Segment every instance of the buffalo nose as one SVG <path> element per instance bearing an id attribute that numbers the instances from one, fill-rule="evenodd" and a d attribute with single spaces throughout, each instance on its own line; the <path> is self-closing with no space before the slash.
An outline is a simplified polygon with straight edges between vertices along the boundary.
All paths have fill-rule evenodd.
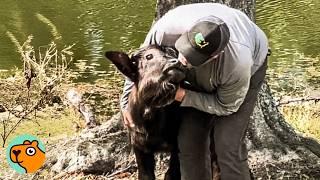
<path id="1" fill-rule="evenodd" d="M 179 67 L 179 63 L 180 63 L 178 59 L 169 59 L 168 61 L 167 59 L 167 64 L 165 65 L 164 70 L 165 73 L 174 68 L 175 68 Z"/>
<path id="2" fill-rule="evenodd" d="M 21 150 L 13 150 L 13 152 L 17 157 L 21 152 Z"/>
<path id="3" fill-rule="evenodd" d="M 171 64 L 175 64 L 179 62 L 179 60 L 174 58 L 175 59 L 171 59 L 167 61 Z"/>

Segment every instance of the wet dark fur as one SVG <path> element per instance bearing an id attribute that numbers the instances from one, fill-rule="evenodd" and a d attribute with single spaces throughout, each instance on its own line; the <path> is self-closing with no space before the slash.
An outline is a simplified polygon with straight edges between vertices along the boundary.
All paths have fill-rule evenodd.
<path id="1" fill-rule="evenodd" d="M 140 180 L 151 180 L 156 178 L 154 172 L 155 166 L 154 153 L 165 151 L 171 152 L 169 168 L 165 176 L 166 180 L 174 179 L 178 180 L 181 178 L 180 175 L 179 163 L 177 151 L 177 135 L 180 122 L 179 118 L 177 117 L 178 105 L 174 100 L 175 95 L 180 83 L 185 77 L 185 70 L 181 63 L 176 60 L 178 54 L 173 49 L 156 46 L 150 46 L 145 48 L 141 49 L 130 57 L 127 54 L 119 52 L 107 52 L 106 57 L 112 61 L 122 73 L 134 82 L 134 86 L 130 95 L 128 109 L 132 116 L 135 126 L 134 128 L 129 128 L 130 140 L 134 150 L 138 166 L 138 174 Z"/>

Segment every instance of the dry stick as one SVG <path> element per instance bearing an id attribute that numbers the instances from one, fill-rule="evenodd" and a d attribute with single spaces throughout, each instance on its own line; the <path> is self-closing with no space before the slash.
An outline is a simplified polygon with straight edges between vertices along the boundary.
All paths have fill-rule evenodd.
<path id="1" fill-rule="evenodd" d="M 8 112 L 8 116 L 6 120 L 3 119 L 3 123 L 2 121 L 3 125 L 3 134 L 1 134 L 2 140 L 3 138 L 3 143 L 2 147 L 4 147 L 5 144 L 8 137 L 7 135 L 6 137 L 6 131 L 7 123 L 6 123 L 10 118 L 10 116 L 11 114 L 16 115 L 14 114 L 4 105 L 5 109 L 8 110 L 9 114 Z M 10 131 L 9 132 L 10 134 Z"/>
<path id="2" fill-rule="evenodd" d="M 74 173 L 75 173 L 79 172 L 76 170 L 74 171 L 69 171 L 71 172 L 65 171 L 63 171 L 58 174 L 57 174 L 53 177 L 51 178 L 54 180 L 58 180 L 63 178 L 63 176 Z M 70 165 L 76 164 L 74 163 Z"/>
<path id="3" fill-rule="evenodd" d="M 122 169 L 120 169 L 116 171 L 111 174 L 107 175 L 107 178 L 111 178 L 117 175 L 118 174 L 128 171 L 129 169 L 135 167 L 134 160 L 130 160 L 132 161 L 127 164 L 130 164 L 126 167 Z"/>
<path id="4" fill-rule="evenodd" d="M 2 140 L 3 140 L 3 144 L 2 147 L 4 148 L 5 143 L 7 138 L 6 137 L 6 125 L 7 125 L 5 120 L 3 118 L 3 134 L 1 134 Z M 8 114 L 8 118 L 7 119 L 11 118 L 10 117 L 10 111 Z"/>
<path id="5" fill-rule="evenodd" d="M 38 63 L 37 61 L 34 49 L 29 47 L 29 45 L 32 39 L 32 36 L 28 36 L 28 39 L 21 46 L 14 36 L 11 32 L 7 32 L 7 34 L 16 45 L 21 56 L 23 60 L 23 64 L 24 72 L 26 72 L 27 68 L 31 70 L 31 66 L 35 67 L 39 72 L 43 72 L 45 68 L 48 64 L 54 55 L 56 60 L 56 66 L 57 64 L 57 56 L 58 56 L 55 43 L 51 43 L 47 49 L 47 50 L 43 58 L 39 46 L 39 56 L 40 58 Z M 4 145 L 8 137 L 17 127 L 22 121 L 22 120 L 27 118 L 28 115 L 34 111 L 36 115 L 36 110 L 45 100 L 47 92 L 52 90 L 51 86 L 55 83 L 57 79 L 53 79 L 51 84 L 43 85 L 41 81 L 43 77 L 40 77 L 40 87 L 43 87 L 40 95 L 44 95 L 40 99 L 35 106 L 28 110 L 28 105 L 30 101 L 30 92 L 28 86 L 28 98 L 26 104 L 21 105 L 25 105 L 24 111 L 17 113 L 13 110 L 10 110 L 7 108 L 9 112 L 8 121 L 10 118 L 10 114 L 12 114 L 19 119 L 18 121 L 6 135 L 6 129 L 7 123 L 5 119 L 3 120 L 4 132 L 1 136 L 4 141 Z M 58 72 L 58 78 L 62 78 L 64 71 L 67 67 L 68 63 L 66 57 L 62 60 L 65 61 L 66 65 L 61 67 L 61 72 L 62 73 Z M 73 45 L 62 50 L 62 52 L 72 56 L 72 52 L 69 52 Z M 24 51 L 23 47 L 24 48 L 28 48 L 29 51 Z M 72 58 L 71 56 L 69 63 L 71 63 Z M 64 62 L 61 63 L 64 64 Z"/>
<path id="6" fill-rule="evenodd" d="M 16 128 L 21 122 L 23 119 L 22 117 L 13 127 L 14 128 L 11 128 L 7 135 L 3 135 L 5 136 L 5 140 L 3 142 L 3 148 L 5 144 L 5 142 L 9 136 Z"/>
<path id="7" fill-rule="evenodd" d="M 134 166 L 130 165 L 122 169 L 118 170 L 111 174 L 107 176 L 107 178 L 111 178 L 119 174 L 127 171 Z"/>
<path id="8" fill-rule="evenodd" d="M 10 113 L 14 115 L 15 117 L 20 118 L 16 124 L 12 127 L 8 133 L 9 134 L 4 134 L 2 138 L 3 138 L 3 148 L 4 146 L 6 141 L 9 136 L 17 127 L 22 121 L 22 120 L 26 119 L 26 117 L 40 106 L 42 101 L 46 98 L 45 97 L 44 95 L 36 104 L 35 106 L 34 106 L 30 109 L 26 111 L 21 115 L 20 116 L 20 112 L 18 115 L 14 113 L 11 113 L 13 112 L 12 110 L 8 110 L 10 115 Z M 49 86 L 45 86 L 42 90 L 41 93 L 42 95 L 42 92 L 46 90 Z M 8 120 L 9 118 L 10 116 L 9 117 L 8 115 Z"/>
<path id="9" fill-rule="evenodd" d="M 299 102 L 313 101 L 317 102 L 320 101 L 320 97 L 301 97 L 303 98 L 299 98 L 291 99 L 286 101 L 282 101 L 277 104 L 277 106 L 285 105 L 287 104 Z"/>

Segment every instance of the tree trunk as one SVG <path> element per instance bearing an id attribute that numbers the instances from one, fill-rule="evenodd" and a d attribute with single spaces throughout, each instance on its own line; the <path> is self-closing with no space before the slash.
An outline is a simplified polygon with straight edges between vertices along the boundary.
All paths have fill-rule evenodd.
<path id="1" fill-rule="evenodd" d="M 277 108 L 269 87 L 266 82 L 264 83 L 258 97 L 258 101 L 250 122 L 247 137 L 247 144 L 249 151 L 249 164 L 255 178 L 264 178 L 279 179 L 284 177 L 289 178 L 305 179 L 308 178 L 320 178 L 320 145 L 316 140 L 304 137 L 296 132 L 285 120 Z M 228 5 L 228 6 L 242 10 L 245 13 L 254 21 L 255 19 L 255 0 L 169 0 L 158 0 L 156 14 L 156 19 L 158 19 L 169 10 L 177 6 L 184 4 L 207 2 L 216 2 Z"/>
<path id="2" fill-rule="evenodd" d="M 301 135 L 296 133 L 292 127 L 286 122 L 278 109 L 268 86 L 265 82 L 262 87 L 249 127 L 246 141 L 249 151 L 249 165 L 255 179 L 320 179 L 320 144 L 316 141 L 312 139 L 306 138 Z M 78 136 L 56 144 L 50 145 L 46 153 L 47 159 L 46 164 L 43 168 L 49 168 L 52 173 L 54 173 L 56 179 L 60 179 L 65 175 L 75 172 L 79 172 L 99 174 L 108 174 L 107 179 L 117 179 L 117 175 L 122 175 L 129 172 L 133 174 L 136 170 L 136 166 L 134 162 L 134 156 L 130 152 L 130 148 L 126 134 L 126 130 L 122 128 L 120 117 L 118 112 L 112 119 L 101 125 L 91 129 L 87 129 Z M 205 2 L 217 2 L 226 4 L 229 6 L 240 9 L 246 13 L 253 20 L 255 16 L 254 10 L 255 4 L 255 0 L 219 0 L 215 1 L 203 0 L 158 0 L 157 4 L 156 19 L 160 18 L 164 14 L 170 9 L 183 4 Z M 165 170 L 163 162 L 167 162 L 167 156 L 158 156 L 157 167 L 157 175 Z"/>

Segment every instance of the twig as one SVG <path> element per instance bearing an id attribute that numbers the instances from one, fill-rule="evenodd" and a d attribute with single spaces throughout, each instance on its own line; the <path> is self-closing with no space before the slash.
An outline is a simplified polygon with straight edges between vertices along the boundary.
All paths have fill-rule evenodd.
<path id="1" fill-rule="evenodd" d="M 320 97 L 304 97 L 300 98 L 296 98 L 285 101 L 282 101 L 278 102 L 277 106 L 285 105 L 287 104 L 300 102 L 315 101 L 317 103 L 319 100 L 320 102 Z"/>
<path id="2" fill-rule="evenodd" d="M 3 130 L 0 134 L 2 139 L 3 139 L 4 145 L 8 137 L 14 132 L 24 119 L 30 119 L 28 118 L 34 111 L 36 117 L 37 110 L 47 103 L 52 94 L 53 88 L 57 86 L 58 83 L 66 79 L 63 78 L 69 65 L 73 59 L 73 53 L 71 49 L 73 45 L 66 47 L 60 51 L 57 47 L 56 43 L 52 42 L 44 49 L 40 46 L 38 49 L 38 55 L 31 43 L 33 36 L 28 36 L 27 40 L 21 45 L 12 33 L 8 31 L 7 35 L 16 46 L 23 62 L 23 68 L 24 78 L 22 76 L 21 78 L 17 87 L 21 94 L 17 93 L 13 96 L 12 102 L 5 100 L 1 103 L 6 106 L 5 108 L 9 113 L 9 117 L 2 120 Z M 20 82 L 23 78 L 27 80 L 27 93 L 24 89 L 20 89 L 22 82 Z M 17 109 L 18 105 L 22 107 L 22 111 Z M 51 68 L 51 63 L 55 64 L 55 68 Z M 34 97 L 32 97 L 34 92 L 38 94 Z M 35 123 L 40 124 L 35 119 Z M 25 98 L 24 94 L 25 92 L 27 96 Z M 14 122 L 9 122 L 14 119 Z M 32 82 L 32 78 L 35 78 Z"/>
<path id="3" fill-rule="evenodd" d="M 125 172 L 134 167 L 134 165 L 133 164 L 129 164 L 128 166 L 122 169 L 118 170 L 107 176 L 107 178 L 111 178 L 121 173 Z"/>
<path id="4" fill-rule="evenodd" d="M 51 178 L 54 180 L 62 179 L 62 177 L 72 172 L 62 171 L 64 172 L 62 172 L 58 174 Z"/>
<path id="5" fill-rule="evenodd" d="M 5 132 L 2 137 L 3 141 L 3 147 L 7 139 L 11 134 L 18 126 L 23 120 L 27 118 L 27 116 L 33 112 L 37 109 L 44 103 L 45 103 L 46 97 L 47 99 L 47 94 L 43 93 L 44 92 L 49 90 L 50 92 L 51 90 L 51 84 L 47 84 L 42 90 L 40 94 L 44 94 L 43 95 L 33 107 L 28 110 L 25 110 L 21 112 L 17 113 L 13 110 L 6 107 L 5 107 L 8 111 L 9 112 L 8 121 L 10 118 L 10 113 L 16 117 L 20 119 L 15 124 L 6 135 Z M 7 125 L 3 123 L 4 128 Z"/>

